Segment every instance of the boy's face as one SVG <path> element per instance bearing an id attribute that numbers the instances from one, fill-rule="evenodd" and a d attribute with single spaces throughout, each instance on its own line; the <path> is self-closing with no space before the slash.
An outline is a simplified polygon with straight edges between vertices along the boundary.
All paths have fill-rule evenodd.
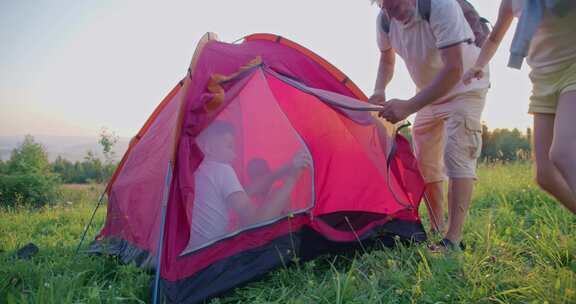
<path id="1" fill-rule="evenodd" d="M 236 158 L 235 147 L 235 140 L 233 135 L 228 133 L 227 133 L 212 137 L 207 143 L 206 151 L 205 152 L 206 156 L 212 160 L 221 162 L 226 163 L 230 163 Z"/>
<path id="2" fill-rule="evenodd" d="M 415 11 L 415 5 L 414 1 L 410 0 L 384 0 L 383 3 L 382 8 L 386 10 L 390 17 L 395 19 L 403 23 L 407 23 L 414 17 Z"/>

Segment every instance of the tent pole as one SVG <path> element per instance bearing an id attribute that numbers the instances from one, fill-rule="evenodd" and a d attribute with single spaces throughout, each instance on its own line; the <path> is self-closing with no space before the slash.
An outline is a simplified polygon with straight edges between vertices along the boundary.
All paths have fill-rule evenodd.
<path id="1" fill-rule="evenodd" d="M 441 233 L 438 219 L 435 214 L 431 206 L 430 201 L 430 200 L 426 191 L 425 189 L 424 194 L 424 201 L 427 208 L 428 213 L 431 220 L 432 227 L 436 232 L 437 233 Z"/>
<path id="2" fill-rule="evenodd" d="M 174 159 L 176 159 L 176 153 L 179 142 L 180 133 L 184 119 L 184 113 L 183 108 L 188 95 L 190 84 L 198 59 L 203 48 L 210 40 L 217 40 L 217 36 L 214 34 L 206 33 L 200 40 L 192 58 L 191 62 L 188 68 L 188 75 L 184 78 L 180 89 L 183 93 L 180 99 L 180 106 L 176 132 L 173 135 L 173 139 L 171 155 L 172 159 L 168 161 L 167 174 L 165 180 L 165 189 L 163 195 L 161 222 L 156 259 L 156 269 L 152 303 L 157 304 L 159 300 L 159 286 L 161 270 L 161 256 L 163 247 L 163 243 L 165 224 L 166 211 L 171 183 L 172 171 L 172 164 Z"/>
<path id="3" fill-rule="evenodd" d="M 163 240 L 164 236 L 165 224 L 166 212 L 171 183 L 172 171 L 172 161 L 168 161 L 168 165 L 167 172 L 165 179 L 165 186 L 163 194 L 162 203 L 161 224 L 160 228 L 158 244 L 156 252 L 156 267 L 155 280 L 153 294 L 153 303 L 156 304 L 158 303 L 158 299 L 159 285 L 161 270 L 161 258 L 163 246 Z"/>
<path id="4" fill-rule="evenodd" d="M 101 194 L 97 204 L 93 211 L 93 212 L 90 219 L 83 232 L 80 242 L 79 242 L 75 252 L 75 255 L 77 255 L 86 236 L 88 230 L 92 223 L 96 213 L 103 200 L 106 190 L 104 190 Z"/>

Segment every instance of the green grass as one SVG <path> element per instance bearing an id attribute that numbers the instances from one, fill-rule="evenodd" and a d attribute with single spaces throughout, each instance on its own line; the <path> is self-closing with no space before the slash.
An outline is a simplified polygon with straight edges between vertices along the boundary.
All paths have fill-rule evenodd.
<path id="1" fill-rule="evenodd" d="M 465 232 L 465 239 L 469 248 L 465 253 L 433 254 L 424 245 L 400 246 L 392 250 L 376 246 L 366 253 L 359 253 L 353 256 L 324 256 L 309 262 L 279 269 L 259 281 L 237 289 L 210 303 L 488 303 L 576 303 L 576 218 L 535 186 L 530 164 L 482 166 Z M 54 206 L 32 211 L 23 209 L 0 211 L 0 269 L 0 303 L 141 303 L 150 301 L 150 275 L 130 265 L 121 265 L 112 259 L 100 257 L 75 256 L 74 251 L 82 230 L 97 199 L 99 189 L 92 187 L 67 187 L 64 191 L 64 199 Z M 29 261 L 14 259 L 14 250 L 32 241 L 40 247 L 40 253 Z M 96 223 L 89 232 L 89 239 L 93 238 L 103 223 L 105 212 L 103 208 L 97 215 Z M 427 218 L 423 207 L 421 215 Z"/>

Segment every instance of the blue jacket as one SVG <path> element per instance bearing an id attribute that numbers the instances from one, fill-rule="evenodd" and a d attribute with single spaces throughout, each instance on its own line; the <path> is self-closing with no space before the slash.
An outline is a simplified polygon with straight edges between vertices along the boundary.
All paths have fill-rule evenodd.
<path id="1" fill-rule="evenodd" d="M 528 54 L 532 37 L 533 37 L 540 24 L 544 14 L 544 10 L 549 10 L 556 15 L 560 17 L 565 13 L 567 8 L 570 6 L 569 2 L 574 0 L 526 0 L 526 3 L 524 7 L 517 26 L 510 51 L 510 56 L 508 66 L 512 68 L 520 69 L 523 63 L 524 59 Z"/>

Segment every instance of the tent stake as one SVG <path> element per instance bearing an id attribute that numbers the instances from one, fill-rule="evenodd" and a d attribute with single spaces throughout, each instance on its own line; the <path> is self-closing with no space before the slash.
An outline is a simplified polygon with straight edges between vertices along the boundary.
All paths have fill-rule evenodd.
<path id="1" fill-rule="evenodd" d="M 169 161 L 165 181 L 165 186 L 163 194 L 162 203 L 161 225 L 160 228 L 156 259 L 156 267 L 155 280 L 153 294 L 153 303 L 156 304 L 158 303 L 158 299 L 159 285 L 161 270 L 161 258 L 163 246 L 163 242 L 165 225 L 166 212 L 168 197 L 170 189 L 172 172 L 172 161 Z"/>

